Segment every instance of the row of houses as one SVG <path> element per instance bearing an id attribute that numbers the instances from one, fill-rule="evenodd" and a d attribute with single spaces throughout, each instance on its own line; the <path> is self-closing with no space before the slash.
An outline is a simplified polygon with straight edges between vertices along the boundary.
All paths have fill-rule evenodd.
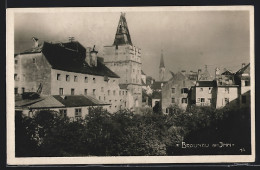
<path id="1" fill-rule="evenodd" d="M 219 68 L 215 68 L 215 78 L 213 79 L 209 75 L 205 74 L 202 76 L 200 76 L 200 69 L 196 75 L 193 71 L 192 74 L 182 71 L 174 74 L 172 78 L 161 86 L 161 100 L 160 98 L 163 113 L 169 113 L 169 108 L 174 105 L 176 105 L 181 108 L 184 109 L 192 105 L 201 106 L 210 106 L 215 108 L 219 108 L 224 107 L 227 105 L 233 105 L 242 107 L 245 106 L 249 106 L 250 102 L 250 64 L 242 64 L 242 68 L 237 71 L 238 72 L 232 73 L 231 71 L 227 70 L 221 73 Z M 207 72 L 206 67 L 204 73 Z"/>

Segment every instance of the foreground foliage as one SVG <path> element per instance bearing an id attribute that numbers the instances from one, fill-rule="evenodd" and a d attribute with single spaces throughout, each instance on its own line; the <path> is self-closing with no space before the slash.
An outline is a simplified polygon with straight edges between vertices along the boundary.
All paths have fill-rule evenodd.
<path id="1" fill-rule="evenodd" d="M 166 115 L 153 113 L 152 111 L 141 114 L 134 114 L 128 110 L 122 110 L 112 114 L 101 108 L 90 108 L 89 113 L 86 117 L 77 121 L 71 121 L 66 117 L 62 117 L 59 113 L 48 110 L 43 110 L 36 113 L 32 118 L 24 116 L 20 114 L 16 114 L 16 157 L 35 156 L 117 156 L 133 156 L 146 155 L 150 156 L 169 155 L 206 154 L 250 154 L 250 108 L 231 108 L 215 109 L 207 107 L 193 107 L 185 112 L 176 108 L 173 114 Z M 234 146 L 227 148 L 182 148 L 181 146 L 184 141 L 187 143 L 216 143 L 221 142 L 234 143 Z M 243 147 L 243 153 L 240 152 Z"/>

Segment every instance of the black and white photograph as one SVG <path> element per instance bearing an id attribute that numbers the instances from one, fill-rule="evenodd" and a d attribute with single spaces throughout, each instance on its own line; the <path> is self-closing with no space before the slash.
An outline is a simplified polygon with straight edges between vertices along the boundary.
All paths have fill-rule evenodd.
<path id="1" fill-rule="evenodd" d="M 15 165 L 70 164 L 113 164 L 136 163 L 181 163 L 230 162 L 253 162 L 255 158 L 255 89 L 254 36 L 254 8 L 250 6 L 206 6 L 200 7 L 190 6 L 188 7 L 120 7 L 58 8 L 27 8 L 7 9 L 7 130 L 7 163 Z"/>

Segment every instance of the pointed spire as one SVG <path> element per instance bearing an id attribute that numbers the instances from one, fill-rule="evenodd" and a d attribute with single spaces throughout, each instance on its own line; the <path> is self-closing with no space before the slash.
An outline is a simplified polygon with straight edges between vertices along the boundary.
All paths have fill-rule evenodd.
<path id="1" fill-rule="evenodd" d="M 132 45 L 132 43 L 130 35 L 127 24 L 125 16 L 125 13 L 121 13 L 121 14 L 118 25 L 117 30 L 115 37 L 114 44 L 112 45 L 121 45 L 128 44 Z"/>
<path id="2" fill-rule="evenodd" d="M 163 54 L 163 50 L 161 50 L 161 55 L 160 64 L 160 68 L 165 67 L 164 64 Z"/>

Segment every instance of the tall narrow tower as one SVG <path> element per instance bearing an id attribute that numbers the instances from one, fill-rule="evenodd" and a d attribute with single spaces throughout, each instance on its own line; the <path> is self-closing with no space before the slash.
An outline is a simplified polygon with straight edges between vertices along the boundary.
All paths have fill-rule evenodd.
<path id="1" fill-rule="evenodd" d="M 165 81 L 165 68 L 163 56 L 163 50 L 161 50 L 161 56 L 159 70 L 159 81 Z"/>
<path id="2" fill-rule="evenodd" d="M 127 91 L 128 91 L 127 95 L 127 107 L 129 108 L 140 107 L 142 103 L 142 98 L 141 75 L 141 49 L 133 45 L 131 39 L 130 35 L 125 16 L 125 13 L 121 13 L 115 36 L 114 42 L 112 46 L 104 46 L 104 63 L 115 73 L 120 76 L 119 82 L 121 87 L 126 87 Z"/>

